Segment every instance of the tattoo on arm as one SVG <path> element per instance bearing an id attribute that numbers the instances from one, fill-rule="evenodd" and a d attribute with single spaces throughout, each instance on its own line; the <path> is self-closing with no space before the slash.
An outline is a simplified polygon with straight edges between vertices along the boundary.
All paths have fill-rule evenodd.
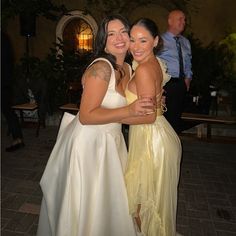
<path id="1" fill-rule="evenodd" d="M 89 75 L 96 79 L 99 78 L 97 79 L 102 79 L 108 82 L 109 83 L 111 75 L 111 68 L 109 64 L 105 62 L 99 62 L 97 63 L 96 63 L 90 67 L 89 71 Z"/>

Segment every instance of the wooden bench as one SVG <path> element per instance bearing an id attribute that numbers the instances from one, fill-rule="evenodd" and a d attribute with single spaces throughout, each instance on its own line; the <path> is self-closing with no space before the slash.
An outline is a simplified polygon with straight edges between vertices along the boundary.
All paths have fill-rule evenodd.
<path id="1" fill-rule="evenodd" d="M 227 124 L 229 125 L 236 124 L 236 117 L 217 116 L 205 115 L 206 114 L 188 113 L 183 113 L 182 115 L 182 119 L 186 121 L 191 121 L 196 122 L 198 123 L 197 132 L 197 136 L 198 138 L 202 138 L 203 137 L 204 125 L 206 125 L 207 130 L 206 137 L 209 138 L 211 137 L 211 124 Z"/>
<path id="2" fill-rule="evenodd" d="M 79 111 L 79 108 L 77 104 L 73 103 L 68 103 L 66 104 L 65 104 L 59 107 L 59 109 L 63 111 L 63 112 L 67 112 L 75 114 L 76 113 Z"/>
<path id="3" fill-rule="evenodd" d="M 20 112 L 20 120 L 23 125 L 25 122 L 23 111 L 33 111 L 37 110 L 38 112 L 38 105 L 35 103 L 23 103 L 25 104 L 20 104 L 12 106 L 12 109 L 17 110 Z M 40 135 L 39 134 L 40 126 L 40 122 L 39 115 L 38 113 L 37 125 L 36 132 L 36 136 Z"/>

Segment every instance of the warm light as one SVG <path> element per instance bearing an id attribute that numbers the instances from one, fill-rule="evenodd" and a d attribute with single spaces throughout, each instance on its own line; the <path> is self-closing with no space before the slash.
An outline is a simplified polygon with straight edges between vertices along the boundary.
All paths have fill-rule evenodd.
<path id="1" fill-rule="evenodd" d="M 80 34 L 76 34 L 77 44 L 76 46 L 77 50 L 81 50 L 90 51 L 92 50 L 92 43 L 93 35 L 91 34 L 86 34 L 82 33 Z"/>
<path id="2" fill-rule="evenodd" d="M 94 37 L 92 28 L 90 26 L 87 22 L 82 19 L 78 18 L 76 18 L 68 23 L 64 30 L 63 35 L 63 42 L 64 40 L 66 47 L 64 47 L 68 50 L 75 50 L 82 54 L 84 53 L 91 52 L 93 49 L 93 41 Z"/>

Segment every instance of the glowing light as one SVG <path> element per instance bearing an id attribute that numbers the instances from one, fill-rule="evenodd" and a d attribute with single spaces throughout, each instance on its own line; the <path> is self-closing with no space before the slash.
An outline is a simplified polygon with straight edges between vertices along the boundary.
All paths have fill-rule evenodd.
<path id="1" fill-rule="evenodd" d="M 92 44 L 93 36 L 92 34 L 80 33 L 81 34 L 76 34 L 77 44 L 76 46 L 77 50 L 81 50 L 90 51 L 92 50 Z"/>

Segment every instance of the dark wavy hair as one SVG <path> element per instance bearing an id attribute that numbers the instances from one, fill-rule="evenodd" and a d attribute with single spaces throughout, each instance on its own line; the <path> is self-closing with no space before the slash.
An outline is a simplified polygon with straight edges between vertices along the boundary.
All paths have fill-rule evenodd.
<path id="1" fill-rule="evenodd" d="M 92 60 L 97 59 L 95 58 L 101 57 L 105 58 L 110 61 L 114 68 L 115 69 L 117 69 L 116 59 L 115 56 L 105 52 L 105 50 L 107 39 L 108 34 L 107 30 L 108 26 L 108 23 L 113 20 L 120 20 L 128 32 L 129 34 L 130 30 L 130 25 L 127 19 L 121 15 L 119 14 L 112 14 L 114 15 L 109 15 L 104 18 L 99 26 L 97 34 L 95 38 L 94 47 L 94 53 L 92 57 Z"/>
<path id="2" fill-rule="evenodd" d="M 157 24 L 152 20 L 148 18 L 141 18 L 137 20 L 132 24 L 131 28 L 136 25 L 141 26 L 148 30 L 153 37 L 154 38 L 156 38 L 157 35 L 159 39 L 158 41 L 158 45 L 155 47 L 153 49 L 154 54 L 156 55 L 159 50 L 163 47 L 163 41 L 160 35 L 160 33 Z"/>

